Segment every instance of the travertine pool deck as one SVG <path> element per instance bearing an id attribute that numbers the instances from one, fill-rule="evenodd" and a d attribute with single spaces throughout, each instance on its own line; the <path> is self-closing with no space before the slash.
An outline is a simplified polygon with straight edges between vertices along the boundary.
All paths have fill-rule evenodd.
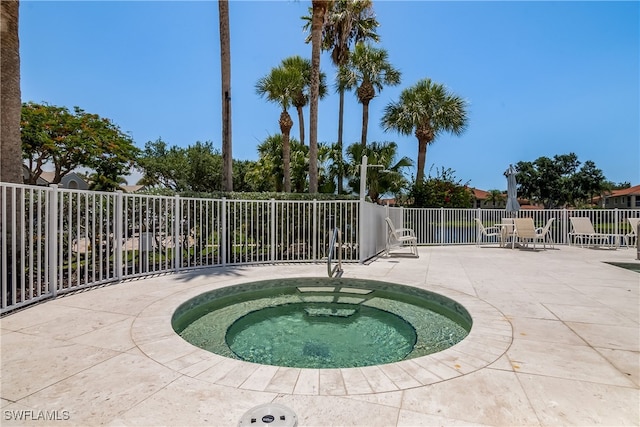
<path id="1" fill-rule="evenodd" d="M 640 274 L 604 262 L 637 262 L 635 249 L 609 250 L 559 246 L 549 250 L 514 250 L 489 246 L 421 247 L 419 259 L 398 253 L 379 258 L 366 265 L 344 264 L 344 276 L 388 281 L 427 289 L 456 299 L 467 308 L 475 320 L 470 335 L 458 345 L 434 355 L 381 366 L 346 369 L 296 369 L 259 365 L 217 356 L 186 343 L 172 331 L 170 321 L 174 308 L 189 298 L 212 289 L 257 280 L 296 277 L 326 277 L 326 264 L 313 264 L 212 268 L 125 282 L 61 297 L 1 318 L 1 425 L 62 426 L 236 426 L 244 413 L 256 406 L 271 402 L 285 405 L 298 415 L 298 426 L 408 426 L 435 425 L 544 426 L 571 425 L 639 426 L 640 422 Z"/>

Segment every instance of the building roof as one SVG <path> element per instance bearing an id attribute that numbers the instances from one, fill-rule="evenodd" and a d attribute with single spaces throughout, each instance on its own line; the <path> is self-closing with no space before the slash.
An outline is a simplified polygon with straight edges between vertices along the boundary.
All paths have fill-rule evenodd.
<path id="1" fill-rule="evenodd" d="M 472 188 L 472 190 L 473 194 L 476 199 L 482 200 L 486 199 L 489 195 L 489 192 L 482 190 L 474 188 Z"/>
<path id="2" fill-rule="evenodd" d="M 611 194 L 604 196 L 607 197 L 612 197 L 630 195 L 640 195 L 640 185 L 636 185 L 628 188 L 616 190 L 612 190 Z"/>

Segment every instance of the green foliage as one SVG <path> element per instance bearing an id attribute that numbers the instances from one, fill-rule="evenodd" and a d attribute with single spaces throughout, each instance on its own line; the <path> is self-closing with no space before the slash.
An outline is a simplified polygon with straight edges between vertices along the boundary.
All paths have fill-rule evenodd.
<path id="1" fill-rule="evenodd" d="M 398 102 L 389 103 L 385 108 L 381 123 L 385 131 L 394 130 L 403 135 L 409 135 L 414 134 L 418 140 L 417 170 L 416 181 L 420 183 L 423 179 L 426 160 L 427 147 L 434 142 L 441 133 L 448 132 L 460 136 L 466 128 L 468 121 L 468 103 L 463 99 L 447 90 L 446 86 L 434 82 L 427 78 L 419 81 L 414 85 L 402 91 Z"/>
<path id="2" fill-rule="evenodd" d="M 493 189 L 488 191 L 487 201 L 490 202 L 493 206 L 498 207 L 502 205 L 506 205 L 507 196 L 501 191 L 496 189 Z"/>
<path id="3" fill-rule="evenodd" d="M 412 207 L 427 207 L 432 208 L 436 207 L 455 208 L 469 208 L 473 206 L 473 195 L 467 183 L 463 183 L 455 178 L 453 170 L 441 168 L 436 177 L 429 177 L 420 183 L 415 183 L 409 194 L 409 199 L 414 201 Z"/>
<path id="4" fill-rule="evenodd" d="M 108 119 L 86 112 L 76 106 L 71 113 L 67 108 L 29 102 L 22 105 L 21 124 L 21 134 L 23 155 L 30 172 L 28 183 L 35 184 L 42 173 L 44 164 L 53 163 L 55 176 L 53 183 L 59 183 L 62 177 L 79 167 L 85 167 L 96 171 L 91 176 L 93 189 L 111 190 L 116 188 L 121 176 L 126 174 L 134 163 L 139 152 L 132 139 Z"/>
<path id="5" fill-rule="evenodd" d="M 147 142 L 138 162 L 138 167 L 143 173 L 143 177 L 138 183 L 146 186 L 155 194 L 171 194 L 189 192 L 200 192 L 204 193 L 222 191 L 222 154 L 209 142 L 198 142 L 194 145 L 184 148 L 175 146 L 169 147 L 162 139 Z M 260 191 L 244 179 L 245 175 L 255 167 L 255 162 L 233 160 L 233 176 L 234 188 L 240 191 Z"/>
<path id="6" fill-rule="evenodd" d="M 568 205 L 579 206 L 589 203 L 594 196 L 599 195 L 610 188 L 601 170 L 596 167 L 594 162 L 588 160 L 580 167 L 581 163 L 573 152 L 565 155 L 555 155 L 552 159 L 543 156 L 532 162 L 518 162 L 516 166 L 517 172 L 516 179 L 518 183 L 518 194 L 535 202 L 543 204 L 545 208 L 554 208 L 563 207 Z"/>
<path id="7" fill-rule="evenodd" d="M 364 155 L 368 156 L 367 181 L 367 196 L 374 202 L 378 202 L 383 194 L 399 194 L 408 188 L 408 181 L 404 175 L 406 169 L 414 164 L 407 156 L 397 160 L 397 144 L 393 142 L 373 142 L 364 147 L 359 143 L 354 143 L 347 147 L 346 154 L 349 163 L 347 167 L 349 176 L 348 183 L 353 192 L 359 192 L 361 177 L 360 166 Z"/>

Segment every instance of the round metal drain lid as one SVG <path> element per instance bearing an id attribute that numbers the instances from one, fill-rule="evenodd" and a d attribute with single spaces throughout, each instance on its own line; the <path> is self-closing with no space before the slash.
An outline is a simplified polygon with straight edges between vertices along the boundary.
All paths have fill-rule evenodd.
<path id="1" fill-rule="evenodd" d="M 238 426 L 247 427 L 247 426 L 252 427 L 264 426 L 273 427 L 297 427 L 297 417 L 293 411 L 285 406 L 274 403 L 267 403 L 253 408 L 246 412 L 240 419 Z"/>

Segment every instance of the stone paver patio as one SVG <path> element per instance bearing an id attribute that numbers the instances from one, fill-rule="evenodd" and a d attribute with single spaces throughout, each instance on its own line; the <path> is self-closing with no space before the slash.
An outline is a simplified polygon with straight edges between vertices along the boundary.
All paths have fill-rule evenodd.
<path id="1" fill-rule="evenodd" d="M 637 263 L 634 249 L 607 250 L 560 246 L 549 250 L 512 250 L 489 246 L 419 247 L 419 260 L 396 252 L 365 265 L 346 263 L 344 277 L 382 280 L 428 289 L 456 299 L 468 309 L 475 321 L 468 339 L 443 352 L 403 362 L 363 368 L 321 370 L 285 368 L 253 364 L 211 354 L 185 342 L 171 330 L 170 316 L 180 303 L 207 290 L 245 282 L 283 277 L 326 277 L 326 264 L 314 264 L 232 267 L 201 270 L 130 281 L 61 297 L 1 318 L 1 425 L 62 426 L 235 426 L 249 409 L 270 402 L 285 405 L 296 413 L 299 426 L 391 426 L 458 425 L 521 426 L 594 425 L 627 426 L 640 425 L 640 274 L 604 262 L 608 261 Z"/>

